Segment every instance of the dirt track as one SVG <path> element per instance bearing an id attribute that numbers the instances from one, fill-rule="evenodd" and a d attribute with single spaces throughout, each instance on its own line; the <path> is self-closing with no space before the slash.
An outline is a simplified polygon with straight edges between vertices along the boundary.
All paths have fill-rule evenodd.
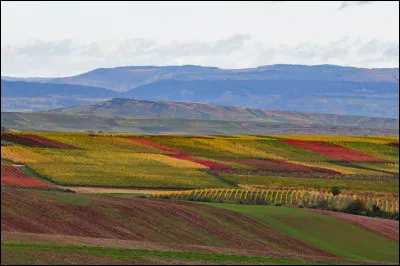
<path id="1" fill-rule="evenodd" d="M 316 212 L 331 216 L 351 223 L 372 232 L 395 241 L 399 242 L 399 221 L 393 220 L 384 219 L 380 218 L 363 216 L 336 212 L 321 210 L 311 209 L 307 209 L 310 211 Z"/>

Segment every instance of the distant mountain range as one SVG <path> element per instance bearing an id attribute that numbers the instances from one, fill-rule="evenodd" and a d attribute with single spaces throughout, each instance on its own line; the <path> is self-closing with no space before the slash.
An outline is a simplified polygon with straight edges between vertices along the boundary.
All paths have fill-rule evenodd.
<path id="1" fill-rule="evenodd" d="M 222 69 L 214 67 L 189 66 L 158 66 L 103 68 L 94 70 L 77 76 L 61 78 L 22 78 L 2 77 L 2 111 L 40 111 L 83 104 L 90 104 L 114 98 L 132 98 L 146 100 L 156 100 L 194 102 L 250 108 L 258 108 L 288 111 L 398 118 L 399 108 L 399 68 L 373 69 L 358 68 L 329 65 L 308 66 L 298 65 L 275 65 L 244 69 Z"/>
<path id="2" fill-rule="evenodd" d="M 176 118 L 189 119 L 212 120 L 235 121 L 269 122 L 280 123 L 287 123 L 301 125 L 338 125 L 381 128 L 399 128 L 399 119 L 338 115 L 315 113 L 289 112 L 272 110 L 248 108 L 221 106 L 206 104 L 187 102 L 153 101 L 115 98 L 110 100 L 90 105 L 84 105 L 51 110 L 41 113 L 52 113 L 76 115 L 122 116 L 148 117 L 161 118 Z"/>

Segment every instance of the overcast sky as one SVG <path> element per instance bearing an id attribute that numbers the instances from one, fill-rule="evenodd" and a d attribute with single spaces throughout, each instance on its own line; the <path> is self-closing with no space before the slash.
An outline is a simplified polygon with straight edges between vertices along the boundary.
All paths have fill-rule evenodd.
<path id="1" fill-rule="evenodd" d="M 215 66 L 223 68 L 242 68 L 273 64 L 333 64 L 362 67 L 399 67 L 399 1 L 385 2 L 366 1 L 310 2 L 293 2 L 281 1 L 263 2 L 251 1 L 229 2 L 31 2 L 15 2 L 1 1 L 1 75 L 21 77 L 48 77 L 76 75 L 96 68 L 135 65 L 192 65 Z"/>

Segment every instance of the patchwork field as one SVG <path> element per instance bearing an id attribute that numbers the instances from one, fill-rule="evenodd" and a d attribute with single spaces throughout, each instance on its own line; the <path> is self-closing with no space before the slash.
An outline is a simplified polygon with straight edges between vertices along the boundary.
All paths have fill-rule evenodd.
<path id="1" fill-rule="evenodd" d="M 1 196 L 2 264 L 20 264 L 25 263 L 48 264 L 60 263 L 107 264 L 141 263 L 154 264 L 294 264 L 395 264 L 399 262 L 398 249 L 398 241 L 367 228 L 356 225 L 343 219 L 337 219 L 328 215 L 305 210 L 281 207 L 207 203 L 203 204 L 155 199 L 131 198 L 21 189 L 2 187 Z M 398 232 L 398 221 L 389 221 L 386 225 L 388 232 Z M 361 217 L 364 224 L 370 224 L 371 217 Z"/>
<path id="2" fill-rule="evenodd" d="M 2 264 L 75 264 L 309 264 L 399 264 L 398 245 L 399 215 L 399 150 L 397 137 L 265 136 L 160 136 L 121 134 L 53 133 L 9 133 L 2 133 L 1 215 L 2 247 Z"/>
<path id="3" fill-rule="evenodd" d="M 292 188 L 305 188 L 324 189 L 336 185 L 345 190 L 398 193 L 399 163 L 399 148 L 391 143 L 399 143 L 396 137 L 346 137 L 272 136 L 147 136 L 123 134 L 53 133 L 2 133 L 2 162 L 13 164 L 23 164 L 38 175 L 57 185 L 127 188 L 172 189 L 235 188 L 251 185 Z"/>

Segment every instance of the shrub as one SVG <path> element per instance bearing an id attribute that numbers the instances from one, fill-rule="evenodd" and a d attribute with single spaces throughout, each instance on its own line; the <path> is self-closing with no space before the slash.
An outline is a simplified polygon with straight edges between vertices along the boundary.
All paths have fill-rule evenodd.
<path id="1" fill-rule="evenodd" d="M 355 199 L 357 200 L 352 200 L 344 210 L 345 213 L 357 214 L 364 215 L 367 213 L 368 209 L 368 208 L 364 201 L 363 201 L 359 199 Z"/>
<path id="2" fill-rule="evenodd" d="M 372 209 L 373 213 L 379 213 L 380 211 L 380 207 L 375 204 L 373 206 L 372 204 Z"/>
<path id="3" fill-rule="evenodd" d="M 335 196 L 341 193 L 340 188 L 337 186 L 333 186 L 331 189 L 331 193 Z"/>
<path id="4" fill-rule="evenodd" d="M 329 202 L 326 200 L 321 200 L 315 205 L 313 206 L 318 209 L 328 210 L 329 208 Z"/>

